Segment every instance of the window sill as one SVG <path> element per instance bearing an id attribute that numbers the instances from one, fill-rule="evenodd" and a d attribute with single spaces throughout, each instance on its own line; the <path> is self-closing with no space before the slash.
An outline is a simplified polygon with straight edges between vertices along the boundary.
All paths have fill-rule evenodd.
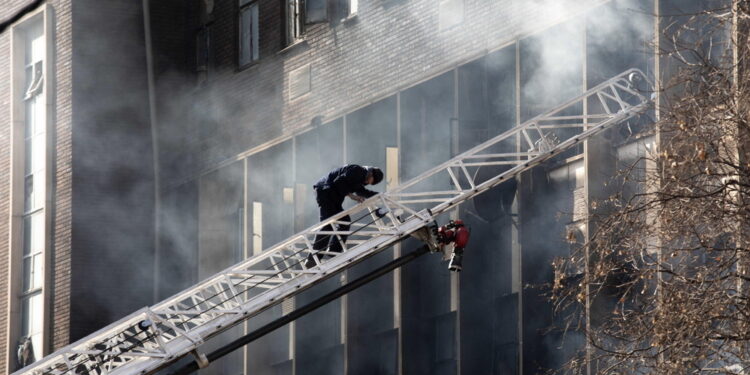
<path id="1" fill-rule="evenodd" d="M 304 46 L 308 46 L 307 40 L 305 39 L 301 39 L 285 47 L 276 53 L 279 54 L 285 54 L 292 50 L 295 50 L 303 47 Z"/>
<path id="2" fill-rule="evenodd" d="M 347 25 L 356 23 L 358 21 L 358 17 L 357 13 L 351 13 L 353 14 L 350 14 L 346 17 L 341 19 L 340 22 L 341 23 Z"/>
<path id="3" fill-rule="evenodd" d="M 35 295 L 41 293 L 43 288 L 41 287 L 36 287 L 36 288 L 22 292 L 17 295 L 17 298 L 21 299 L 30 297 Z"/>
<path id="4" fill-rule="evenodd" d="M 250 62 L 243 65 L 238 65 L 236 72 L 240 72 L 246 70 L 255 66 L 259 65 L 260 61 L 260 58 Z"/>

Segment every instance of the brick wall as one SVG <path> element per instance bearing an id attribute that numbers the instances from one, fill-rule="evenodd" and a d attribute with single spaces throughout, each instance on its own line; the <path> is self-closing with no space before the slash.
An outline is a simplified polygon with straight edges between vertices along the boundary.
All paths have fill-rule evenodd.
<path id="1" fill-rule="evenodd" d="M 147 106 L 144 37 L 140 2 L 112 1 L 104 3 L 81 0 L 52 0 L 46 2 L 52 9 L 54 32 L 54 80 L 55 95 L 54 110 L 50 112 L 54 142 L 52 173 L 53 200 L 49 208 L 52 217 L 51 272 L 50 349 L 55 350 L 127 313 L 151 302 L 151 279 L 153 272 L 132 265 L 138 262 L 153 263 L 145 257 L 153 253 L 153 195 L 150 135 Z M 0 148 L 7 151 L 0 154 L 0 215 L 9 219 L 10 145 L 10 31 L 6 30 L 0 37 Z M 0 352 L 6 352 L 8 307 L 3 303 L 0 307 Z M 21 8 L 28 1 L 12 1 L 0 10 L 0 20 L 10 16 L 9 10 Z M 0 247 L 8 248 L 8 219 L 0 221 Z M 112 277 L 112 268 L 126 274 L 123 278 L 138 281 L 126 284 Z M 8 269 L 7 252 L 1 252 L 0 267 Z M 101 302 L 101 296 L 119 298 L 120 303 Z M 1 287 L 0 300 L 7 301 L 7 287 Z M 0 285 L 7 285 L 7 272 L 1 272 Z M 7 364 L 1 363 L 0 373 L 8 371 Z M 104 311 L 93 309 L 98 304 L 105 306 Z M 142 256 L 133 256 L 137 249 Z M 146 203 L 135 206 L 134 201 Z M 77 78 L 74 86 L 74 70 Z"/>
<path id="2" fill-rule="evenodd" d="M 323 116 L 325 122 L 382 97 L 448 70 L 457 64 L 471 60 L 503 45 L 520 36 L 559 21 L 598 1 L 572 2 L 465 0 L 463 23 L 446 30 L 439 30 L 439 2 L 432 0 L 380 1 L 360 1 L 358 17 L 346 22 L 334 22 L 309 26 L 304 43 L 286 51 L 281 51 L 281 9 L 277 0 L 260 0 L 260 62 L 238 71 L 236 60 L 237 11 L 235 2 L 216 2 L 211 29 L 212 67 L 204 84 L 190 87 L 162 86 L 160 108 L 175 106 L 190 112 L 192 121 L 186 121 L 184 115 L 173 118 L 167 115 L 161 118 L 162 140 L 175 154 L 165 157 L 167 180 L 176 182 L 187 179 L 255 146 L 306 127 L 314 116 Z M 311 92 L 297 98 L 289 99 L 289 72 L 308 64 L 311 66 Z M 184 32 L 191 42 L 201 18 L 197 13 L 197 0 L 191 3 L 194 9 Z M 183 49 L 183 66 L 193 66 L 194 43 L 189 45 L 162 45 L 166 49 Z M 188 74 L 183 81 L 196 82 L 196 74 Z"/>
<path id="3" fill-rule="evenodd" d="M 191 9 L 184 0 L 151 1 L 152 37 L 156 84 L 157 115 L 159 124 L 159 147 L 161 151 L 159 156 L 164 166 L 171 168 L 162 172 L 169 174 L 182 169 L 191 162 L 185 158 L 185 153 L 170 151 L 174 150 L 182 150 L 185 139 L 190 138 L 193 133 L 187 128 L 189 111 L 184 110 L 190 107 L 192 101 L 189 92 L 194 87 L 195 79 L 190 73 L 193 68 L 194 55 L 190 51 L 194 48 L 193 31 L 189 17 Z M 168 118 L 169 122 L 159 121 Z M 182 95 L 174 95 L 177 91 Z"/>
<path id="4" fill-rule="evenodd" d="M 51 314 L 52 320 L 52 351 L 56 350 L 68 344 L 70 337 L 70 302 L 72 249 L 71 245 L 72 207 L 72 82 L 72 15 L 71 0 L 51 1 L 55 17 L 55 36 L 56 102 L 54 115 L 55 133 L 55 163 L 54 167 L 53 238 L 53 302 Z"/>
<path id="5" fill-rule="evenodd" d="M 151 303 L 153 270 L 142 266 L 154 263 L 149 258 L 153 253 L 153 177 L 147 95 L 143 21 L 140 2 L 122 1 L 51 0 L 46 2 L 52 9 L 54 32 L 54 80 L 54 111 L 50 112 L 54 142 L 52 173 L 53 201 L 49 208 L 52 219 L 51 268 L 50 349 L 55 350 L 137 308 Z M 10 34 L 9 29 L 0 36 L 0 149 L 8 151 L 0 154 L 0 215 L 9 219 L 10 145 Z M 8 307 L 3 303 L 0 307 L 0 353 L 6 352 Z M 0 20 L 13 14 L 9 9 L 19 9 L 29 1 L 6 1 L 0 12 Z M 0 221 L 0 246 L 8 248 L 8 219 Z M 0 280 L 0 300 L 7 300 L 7 272 L 1 272 Z M 0 267 L 8 268 L 7 251 L 0 254 Z M 7 364 L 1 363 L 0 373 L 7 371 Z"/>
<path id="6" fill-rule="evenodd" d="M 0 249 L 4 250 L 0 252 L 0 285 L 0 301 L 4 301 L 0 305 L 0 353 L 6 353 L 7 345 L 7 325 L 8 307 L 6 303 L 8 295 L 8 255 L 9 237 L 8 233 L 10 213 L 9 209 L 10 185 L 10 89 L 10 32 L 0 33 L 0 56 L 5 57 L 0 60 L 0 150 L 4 150 L 0 155 Z M 0 373 L 7 373 L 7 367 L 4 361 L 0 361 Z"/>
<path id="7" fill-rule="evenodd" d="M 53 202 L 51 209 L 53 217 L 53 242 L 47 249 L 52 252 L 53 265 L 49 275 L 53 278 L 51 294 L 52 312 L 51 336 L 53 350 L 68 344 L 69 317 L 70 231 L 70 202 L 71 196 L 70 169 L 71 142 L 70 138 L 71 120 L 70 96 L 71 88 L 71 20 L 69 0 L 54 0 L 46 2 L 53 9 L 54 39 L 55 48 L 54 69 L 55 99 L 54 108 L 52 112 L 56 146 L 53 151 L 55 162 L 52 166 L 54 179 Z M 10 101 L 10 28 L 0 35 L 0 150 L 4 150 L 0 155 L 0 218 L 0 248 L 8 249 L 10 206 L 10 118 L 11 114 Z M 0 306 L 0 353 L 5 353 L 7 349 L 8 306 L 3 302 Z M 5 1 L 0 8 L 0 20 L 5 20 L 31 1 Z M 7 301 L 7 272 L 0 272 L 0 301 Z M 0 269 L 8 270 L 8 251 L 3 251 L 0 256 Z M 3 361 L 0 365 L 0 373 L 7 373 L 9 369 L 8 364 Z"/>
<path id="8" fill-rule="evenodd" d="M 31 3 L 34 0 L 3 0 L 0 6 L 0 22 L 3 22 L 16 14 L 25 6 Z"/>
<path id="9" fill-rule="evenodd" d="M 152 271 L 141 271 L 120 260 L 124 258 L 148 264 L 153 263 L 142 256 L 133 256 L 135 249 L 148 254 L 153 252 L 153 199 L 151 149 L 147 106 L 144 41 L 141 4 L 127 1 L 94 2 L 82 0 L 51 0 L 46 2 L 52 9 L 54 32 L 54 78 L 55 94 L 54 111 L 50 112 L 54 142 L 52 173 L 53 202 L 49 207 L 52 218 L 51 271 L 50 350 L 55 350 L 129 312 L 150 302 Z M 0 215 L 9 218 L 10 147 L 10 93 L 9 78 L 10 30 L 0 36 L 0 149 L 9 151 L 0 155 Z M 0 307 L 0 352 L 6 352 L 8 307 L 3 303 Z M 7 18 L 29 1 L 6 1 L 0 12 L 0 19 Z M 92 309 L 102 295 L 118 297 L 121 303 L 104 303 L 106 311 Z M 8 221 L 0 222 L 0 247 L 8 247 Z M 125 278 L 138 282 L 125 284 L 112 277 L 112 268 L 126 273 Z M 0 254 L 0 267 L 8 268 L 7 252 Z M 0 274 L 0 285 L 7 285 L 7 272 Z M 124 139 L 133 147 L 113 147 Z M 7 287 L 1 287 L 0 298 L 7 300 Z M 118 235 L 119 241 L 106 234 L 106 229 Z M 7 364 L 1 363 L 0 373 L 7 371 Z M 144 205 L 134 206 L 132 201 L 146 201 Z M 74 86 L 74 70 L 77 78 Z"/>
<path id="10" fill-rule="evenodd" d="M 71 265 L 70 340 L 74 341 L 146 305 L 153 303 L 154 201 L 152 146 L 148 106 L 147 76 L 142 3 L 129 0 L 74 0 L 73 5 L 73 104 L 73 162 L 72 245 L 74 252 Z"/>

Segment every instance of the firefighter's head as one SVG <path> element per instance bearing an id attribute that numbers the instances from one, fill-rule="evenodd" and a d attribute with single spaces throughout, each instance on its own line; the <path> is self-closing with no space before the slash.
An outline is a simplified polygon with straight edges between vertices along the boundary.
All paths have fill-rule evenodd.
<path id="1" fill-rule="evenodd" d="M 373 185 L 375 185 L 381 182 L 383 178 L 383 174 L 382 170 L 376 167 L 368 166 L 366 167 L 367 171 L 367 175 L 365 180 L 366 184 Z"/>

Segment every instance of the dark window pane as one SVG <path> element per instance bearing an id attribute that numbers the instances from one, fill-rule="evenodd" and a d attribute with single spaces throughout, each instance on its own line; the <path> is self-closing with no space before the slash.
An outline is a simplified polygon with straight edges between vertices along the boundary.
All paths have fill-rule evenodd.
<path id="1" fill-rule="evenodd" d="M 308 24 L 312 23 L 316 23 L 323 22 L 327 21 L 327 0 L 306 0 L 305 3 L 305 19 Z"/>

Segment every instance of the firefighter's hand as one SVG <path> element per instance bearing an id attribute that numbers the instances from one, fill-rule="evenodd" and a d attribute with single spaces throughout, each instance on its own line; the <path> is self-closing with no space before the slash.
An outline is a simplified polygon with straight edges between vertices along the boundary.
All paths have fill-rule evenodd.
<path id="1" fill-rule="evenodd" d="M 353 200 L 358 201 L 356 202 L 361 203 L 366 200 L 364 197 L 361 197 L 357 195 L 353 194 L 348 194 L 348 197 L 352 199 Z"/>

